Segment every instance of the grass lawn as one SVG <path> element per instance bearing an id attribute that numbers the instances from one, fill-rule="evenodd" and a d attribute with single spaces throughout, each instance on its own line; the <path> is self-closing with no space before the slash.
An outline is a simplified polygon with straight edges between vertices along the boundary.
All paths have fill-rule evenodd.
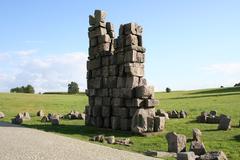
<path id="1" fill-rule="evenodd" d="M 174 109 L 179 110 L 183 109 L 188 112 L 189 116 L 185 119 L 172 119 L 167 121 L 165 130 L 160 135 L 149 137 L 143 137 L 119 131 L 113 132 L 109 130 L 99 129 L 85 126 L 83 120 L 62 120 L 60 126 L 52 126 L 49 124 L 43 124 L 40 122 L 40 118 L 35 116 L 38 110 L 43 109 L 45 113 L 59 113 L 66 114 L 71 110 L 84 111 L 84 107 L 87 103 L 87 97 L 83 95 L 42 95 L 20 94 L 16 94 L 0 93 L 0 110 L 6 114 L 6 118 L 0 120 L 10 122 L 11 118 L 20 112 L 26 111 L 30 113 L 32 117 L 32 121 L 26 121 L 22 124 L 27 127 L 35 128 L 64 135 L 75 138 L 88 141 L 89 137 L 98 134 L 113 135 L 121 137 L 130 137 L 134 143 L 131 147 L 103 144 L 116 148 L 133 151 L 141 153 L 149 149 L 167 151 L 167 142 L 165 138 L 166 133 L 170 131 L 174 131 L 181 134 L 185 134 L 188 138 L 192 138 L 192 128 L 199 128 L 203 133 L 203 141 L 208 151 L 215 150 L 222 150 L 227 154 L 228 158 L 234 160 L 239 159 L 240 155 L 240 130 L 239 126 L 240 114 L 240 87 L 237 88 L 210 89 L 208 90 L 182 91 L 167 93 L 156 93 L 156 98 L 160 100 L 160 105 L 155 107 L 168 111 Z M 196 117 L 203 111 L 209 111 L 211 110 L 216 110 L 219 114 L 223 113 L 231 116 L 233 120 L 232 123 L 232 129 L 229 131 L 217 131 L 217 124 L 200 124 L 195 121 Z M 190 144 L 188 144 L 188 150 Z"/>

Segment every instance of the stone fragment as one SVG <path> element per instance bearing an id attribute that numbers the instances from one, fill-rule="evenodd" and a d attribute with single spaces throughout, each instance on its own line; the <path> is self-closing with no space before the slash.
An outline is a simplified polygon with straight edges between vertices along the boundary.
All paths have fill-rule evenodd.
<path id="1" fill-rule="evenodd" d="M 43 110 L 39 110 L 37 113 L 37 116 L 43 117 L 44 115 L 44 114 Z"/>
<path id="2" fill-rule="evenodd" d="M 177 160 L 195 160 L 196 158 L 195 154 L 193 153 L 195 152 L 179 152 L 181 153 L 177 153 Z"/>
<path id="3" fill-rule="evenodd" d="M 183 110 L 182 109 L 179 113 L 180 118 L 186 118 L 187 116 L 187 112 L 186 112 Z"/>
<path id="4" fill-rule="evenodd" d="M 22 124 L 23 120 L 24 119 L 20 117 L 16 117 L 11 120 L 12 124 L 19 124 L 17 125 Z"/>
<path id="5" fill-rule="evenodd" d="M 124 34 L 126 35 L 130 34 L 134 34 L 134 36 L 137 32 L 136 31 L 136 24 L 134 23 L 127 23 L 129 24 L 125 24 L 124 27 Z"/>
<path id="6" fill-rule="evenodd" d="M 185 135 L 177 134 L 175 132 L 171 132 L 166 135 L 166 136 L 168 143 L 168 151 L 171 152 L 179 153 L 180 152 L 185 152 L 186 150 L 186 137 Z"/>
<path id="7" fill-rule="evenodd" d="M 84 113 L 79 113 L 78 118 L 78 119 L 83 120 L 87 119 L 86 118 L 86 114 Z"/>
<path id="8" fill-rule="evenodd" d="M 28 112 L 24 112 L 23 115 L 23 120 L 30 120 L 31 118 L 29 113 Z"/>
<path id="9" fill-rule="evenodd" d="M 143 153 L 146 154 L 144 155 L 160 158 L 165 158 L 163 159 L 168 158 L 172 158 L 170 157 L 176 158 L 177 156 L 177 154 L 173 152 L 167 152 L 161 151 L 149 150 Z"/>

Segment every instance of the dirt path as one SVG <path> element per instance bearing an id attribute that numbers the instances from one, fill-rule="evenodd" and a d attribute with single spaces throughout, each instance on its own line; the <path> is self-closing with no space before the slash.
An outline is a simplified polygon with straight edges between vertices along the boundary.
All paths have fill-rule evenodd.
<path id="1" fill-rule="evenodd" d="M 90 143 L 62 136 L 55 134 L 33 129 L 17 126 L 11 124 L 0 122 L 0 159 L 5 160 L 154 160 L 154 158 L 148 157 L 140 154 L 119 150 L 108 147 Z"/>

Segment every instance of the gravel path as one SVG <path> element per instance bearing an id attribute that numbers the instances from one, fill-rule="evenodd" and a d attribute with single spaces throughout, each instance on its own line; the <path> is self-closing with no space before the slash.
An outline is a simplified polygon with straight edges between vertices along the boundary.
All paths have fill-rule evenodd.
<path id="1" fill-rule="evenodd" d="M 3 160 L 152 160 L 156 159 L 139 154 L 120 150 L 115 149 L 108 147 L 86 142 L 79 140 L 66 137 L 55 134 L 33 129 L 18 126 L 6 123 L 0 122 L 0 159 Z"/>

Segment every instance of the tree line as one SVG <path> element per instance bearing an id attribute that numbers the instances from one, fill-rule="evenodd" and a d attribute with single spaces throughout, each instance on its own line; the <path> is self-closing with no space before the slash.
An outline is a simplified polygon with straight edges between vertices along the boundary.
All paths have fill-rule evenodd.
<path id="1" fill-rule="evenodd" d="M 13 93 L 29 93 L 34 94 L 35 92 L 35 90 L 33 86 L 31 85 L 26 85 L 28 86 L 23 86 L 10 89 L 10 92 Z M 68 92 L 66 93 L 71 94 L 78 94 L 79 92 L 79 88 L 77 83 L 76 82 L 72 82 L 68 84 Z M 61 93 L 59 92 L 51 92 L 54 93 Z"/>

